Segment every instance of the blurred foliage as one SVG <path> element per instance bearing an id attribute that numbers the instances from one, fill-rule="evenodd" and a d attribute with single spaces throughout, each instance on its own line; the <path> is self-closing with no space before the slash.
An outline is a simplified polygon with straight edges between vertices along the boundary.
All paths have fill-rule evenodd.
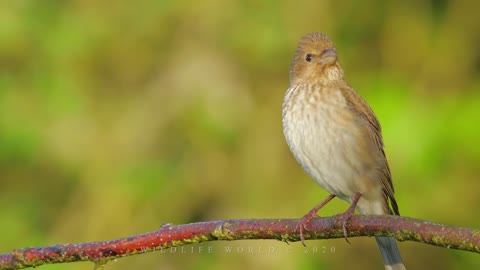
<path id="1" fill-rule="evenodd" d="M 397 199 L 403 215 L 456 225 L 476 227 L 480 221 L 477 214 L 480 166 L 480 78 L 480 26 L 478 1 L 385 1 L 377 0 L 355 1 L 219 1 L 50 1 L 9 0 L 0 2 L 0 253 L 26 246 L 110 239 L 157 229 L 164 222 L 180 223 L 233 218 L 300 217 L 327 195 L 299 167 L 287 149 L 281 129 L 281 106 L 283 95 L 288 86 L 288 70 L 298 39 L 309 31 L 325 31 L 335 43 L 349 82 L 373 107 L 383 126 L 387 153 L 394 178 Z M 350 246 L 343 240 L 309 241 L 309 247 L 335 249 L 334 253 L 319 254 L 305 253 L 300 244 L 287 245 L 272 241 L 254 241 L 207 243 L 203 247 L 214 246 L 214 253 L 168 254 L 157 253 L 125 258 L 109 265 L 108 269 L 249 269 L 308 269 L 324 267 L 330 269 L 381 269 L 381 259 L 373 239 L 357 237 Z M 410 243 L 399 243 L 407 266 L 412 269 L 473 269 L 478 263 L 478 255 Z M 223 251 L 227 246 L 277 248 L 274 254 L 229 254 Z M 347 204 L 337 200 L 321 211 L 321 215 L 331 215 L 346 210 Z M 84 269 L 91 264 L 47 265 L 41 269 Z"/>

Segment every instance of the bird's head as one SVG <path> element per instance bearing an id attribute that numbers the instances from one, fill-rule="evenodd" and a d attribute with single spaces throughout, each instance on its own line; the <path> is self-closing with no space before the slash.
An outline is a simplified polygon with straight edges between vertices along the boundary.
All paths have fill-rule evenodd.
<path id="1" fill-rule="evenodd" d="M 325 34 L 316 32 L 305 35 L 300 39 L 290 70 L 290 84 L 292 85 L 306 83 L 324 83 L 343 79 L 343 71 L 338 63 L 338 56 L 333 44 Z"/>

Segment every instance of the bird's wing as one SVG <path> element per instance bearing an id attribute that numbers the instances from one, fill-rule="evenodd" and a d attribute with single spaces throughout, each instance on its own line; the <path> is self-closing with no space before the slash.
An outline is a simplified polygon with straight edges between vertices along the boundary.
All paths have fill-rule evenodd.
<path id="1" fill-rule="evenodd" d="M 393 209 L 388 211 L 392 214 L 400 215 L 394 195 L 394 188 L 388 162 L 385 155 L 380 123 L 377 119 L 373 111 L 367 103 L 348 85 L 343 85 L 341 90 L 346 98 L 347 102 L 351 109 L 361 117 L 371 128 L 366 129 L 375 151 L 379 151 L 383 156 L 384 164 L 382 164 L 382 169 L 381 177 L 382 189 L 385 197 L 387 209 L 389 200 Z"/>

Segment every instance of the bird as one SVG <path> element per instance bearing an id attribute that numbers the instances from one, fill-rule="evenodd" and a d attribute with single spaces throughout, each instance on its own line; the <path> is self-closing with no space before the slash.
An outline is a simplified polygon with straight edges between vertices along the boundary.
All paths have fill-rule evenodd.
<path id="1" fill-rule="evenodd" d="M 346 82 L 343 70 L 338 61 L 338 54 L 332 42 L 325 33 L 313 32 L 302 37 L 297 46 L 290 69 L 290 85 L 285 94 L 282 107 L 282 120 L 284 136 L 291 152 L 306 173 L 331 195 L 302 217 L 297 225 L 300 232 L 300 238 L 304 243 L 304 234 L 311 219 L 318 216 L 317 212 L 335 196 L 350 203 L 350 208 L 342 215 L 343 231 L 346 238 L 346 223 L 356 210 L 362 215 L 400 215 L 394 192 L 391 174 L 385 152 L 380 123 L 373 111 L 363 98 Z M 395 270 L 406 269 L 404 265 L 395 239 L 388 237 L 376 237 L 376 241 L 384 261 L 385 270 Z"/>

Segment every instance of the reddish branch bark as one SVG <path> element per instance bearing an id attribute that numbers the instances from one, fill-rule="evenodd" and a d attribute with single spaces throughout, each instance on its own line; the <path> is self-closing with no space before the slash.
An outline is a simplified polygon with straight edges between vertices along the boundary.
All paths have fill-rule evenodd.
<path id="1" fill-rule="evenodd" d="M 0 269 L 18 269 L 56 263 L 62 263 L 80 261 L 90 261 L 99 263 L 120 257 L 149 252 L 156 250 L 196 243 L 219 240 L 274 239 L 289 242 L 299 241 L 299 236 L 296 227 L 297 219 L 255 219 L 253 220 L 233 220 L 202 222 L 175 226 L 165 225 L 156 231 L 148 233 L 109 241 L 69 244 L 40 247 L 32 247 L 14 250 L 10 253 L 0 254 Z M 395 216 L 366 216 L 354 215 L 348 223 L 349 237 L 368 236 L 390 236 L 402 241 L 415 241 L 437 246 L 480 253 L 480 230 L 456 227 L 403 217 Z M 309 230 L 304 239 L 326 239 L 343 237 L 342 226 L 335 221 L 335 217 L 313 219 Z"/>

